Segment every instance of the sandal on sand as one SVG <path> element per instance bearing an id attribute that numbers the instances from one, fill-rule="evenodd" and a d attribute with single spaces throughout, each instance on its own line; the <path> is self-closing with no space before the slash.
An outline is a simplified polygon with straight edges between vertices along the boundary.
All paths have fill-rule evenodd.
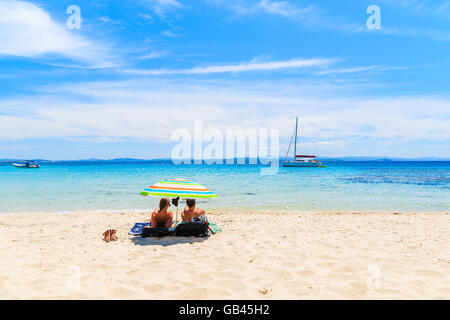
<path id="1" fill-rule="evenodd" d="M 103 233 L 104 237 L 104 239 L 103 240 L 107 242 L 110 242 L 111 240 L 111 230 L 108 230 Z"/>
<path id="2" fill-rule="evenodd" d="M 115 233 L 116 233 L 116 230 L 115 229 L 111 229 L 110 232 L 110 237 L 112 241 L 117 241 L 118 239 L 118 238 Z"/>

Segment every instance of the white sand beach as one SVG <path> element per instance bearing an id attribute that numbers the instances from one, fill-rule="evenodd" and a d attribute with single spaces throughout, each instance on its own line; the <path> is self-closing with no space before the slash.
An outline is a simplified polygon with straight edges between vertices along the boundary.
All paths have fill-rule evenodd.
<path id="1" fill-rule="evenodd" d="M 127 234 L 134 222 L 142 222 L 148 219 L 149 213 L 124 212 L 115 213 L 31 214 L 0 216 L 0 298 L 5 299 L 450 299 L 450 215 L 443 213 L 270 213 L 215 213 L 208 216 L 224 230 L 204 240 L 187 238 L 142 239 Z M 118 241 L 106 243 L 102 240 L 102 233 L 109 228 L 117 229 Z"/>

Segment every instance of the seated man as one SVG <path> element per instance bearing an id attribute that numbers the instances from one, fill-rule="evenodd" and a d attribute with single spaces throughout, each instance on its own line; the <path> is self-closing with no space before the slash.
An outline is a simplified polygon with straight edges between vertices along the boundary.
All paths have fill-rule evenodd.
<path id="1" fill-rule="evenodd" d="M 194 199 L 187 199 L 186 202 L 187 206 L 186 207 L 181 214 L 182 221 L 186 223 L 187 223 L 191 222 L 192 218 L 196 218 L 201 216 L 205 214 L 205 210 L 200 208 L 196 208 L 196 200 Z"/>
<path id="2" fill-rule="evenodd" d="M 156 207 L 152 213 L 150 222 L 151 224 L 151 228 L 162 227 L 172 228 L 173 214 L 171 211 L 167 211 L 170 206 L 170 202 L 168 198 L 161 198 L 159 206 L 159 211 Z"/>

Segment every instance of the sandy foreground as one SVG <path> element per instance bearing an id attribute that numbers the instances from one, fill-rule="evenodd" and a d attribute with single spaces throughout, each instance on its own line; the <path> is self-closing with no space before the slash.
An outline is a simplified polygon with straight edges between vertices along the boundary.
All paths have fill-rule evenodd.
<path id="1" fill-rule="evenodd" d="M 223 231 L 204 240 L 193 238 L 144 239 L 127 234 L 134 222 L 143 222 L 149 217 L 149 213 L 111 212 L 91 213 L 0 216 L 0 298 L 5 299 L 286 299 L 450 299 L 450 215 L 443 213 L 424 214 L 372 213 L 295 213 L 251 213 L 243 214 L 217 213 L 209 215 L 210 219 L 220 225 Z M 108 243 L 102 242 L 102 233 L 109 228 L 117 229 L 118 241 Z"/>

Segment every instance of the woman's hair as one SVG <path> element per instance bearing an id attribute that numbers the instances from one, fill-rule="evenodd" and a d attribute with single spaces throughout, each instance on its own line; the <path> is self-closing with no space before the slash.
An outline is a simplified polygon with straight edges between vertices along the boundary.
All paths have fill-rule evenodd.
<path id="1" fill-rule="evenodd" d="M 166 206 L 170 204 L 170 202 L 168 198 L 161 198 L 159 206 L 160 210 L 164 209 Z"/>

